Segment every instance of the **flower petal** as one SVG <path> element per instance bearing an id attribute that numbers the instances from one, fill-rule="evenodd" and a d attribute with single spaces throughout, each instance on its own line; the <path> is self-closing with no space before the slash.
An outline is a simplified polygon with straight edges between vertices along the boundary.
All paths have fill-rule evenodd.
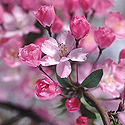
<path id="1" fill-rule="evenodd" d="M 41 60 L 42 67 L 43 66 L 47 66 L 54 65 L 58 64 L 60 59 L 59 55 L 55 55 L 51 57 L 52 56 L 45 55 L 47 56 L 44 56 Z"/>
<path id="2" fill-rule="evenodd" d="M 74 48 L 76 43 L 75 39 L 73 35 L 71 35 L 70 31 L 64 31 L 61 35 L 58 41 L 60 42 L 58 43 L 63 43 L 65 46 L 66 44 L 66 46 L 68 50 L 68 52 L 69 52 Z"/>
<path id="3" fill-rule="evenodd" d="M 58 47 L 58 43 L 57 42 L 54 38 L 51 37 L 49 38 L 48 39 L 43 42 L 45 43 L 43 43 L 41 48 L 42 52 L 50 56 L 52 56 L 56 54 L 57 52 L 56 48 Z"/>
<path id="4" fill-rule="evenodd" d="M 83 62 L 85 61 L 87 57 L 86 56 L 88 53 L 86 49 L 82 48 L 78 48 L 73 50 L 69 53 L 68 57 L 71 58 L 72 61 L 76 61 Z"/>
<path id="5" fill-rule="evenodd" d="M 66 62 L 62 62 L 58 64 L 57 63 L 56 70 L 57 74 L 62 78 L 68 77 L 71 72 L 71 65 L 69 61 L 64 61 Z"/>

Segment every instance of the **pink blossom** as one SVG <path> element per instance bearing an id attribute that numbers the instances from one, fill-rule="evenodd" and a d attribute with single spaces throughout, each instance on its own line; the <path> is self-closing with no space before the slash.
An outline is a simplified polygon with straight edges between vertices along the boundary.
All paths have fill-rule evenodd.
<path id="1" fill-rule="evenodd" d="M 58 87 L 58 84 L 53 82 L 54 81 L 52 81 L 48 79 L 45 78 L 37 80 L 36 84 L 35 85 L 35 92 L 38 97 L 42 100 L 44 100 L 51 99 L 60 94 L 61 94 L 61 92 L 60 88 L 56 88 Z"/>
<path id="2" fill-rule="evenodd" d="M 114 6 L 114 4 L 113 6 L 114 0 L 94 0 L 92 7 L 95 11 L 95 15 L 98 17 L 100 17 L 104 16 L 105 13 L 109 11 L 108 10 Z"/>
<path id="3" fill-rule="evenodd" d="M 24 46 L 24 47 L 19 49 L 19 56 L 22 62 L 30 66 L 37 67 L 35 66 L 39 66 L 41 58 L 42 53 L 39 45 L 32 44 L 28 44 L 30 45 Z"/>
<path id="4" fill-rule="evenodd" d="M 124 85 L 124 84 L 118 81 L 116 81 L 116 79 L 113 73 L 112 68 L 113 62 L 114 64 L 113 60 L 109 59 L 108 59 L 102 64 L 104 65 L 98 64 L 96 68 L 98 69 L 102 68 L 103 70 L 103 75 L 101 80 L 99 84 L 99 85 L 103 92 L 106 92 L 110 94 L 115 97 L 119 97 L 119 93 L 116 91 L 122 89 L 122 88 Z"/>
<path id="5" fill-rule="evenodd" d="M 64 31 L 61 35 L 58 41 L 58 42 L 53 38 L 51 38 L 51 37 L 46 40 L 45 41 L 42 45 L 42 49 L 41 47 L 43 53 L 48 54 L 44 56 L 41 61 L 41 64 L 44 66 L 57 65 L 56 67 L 56 71 L 57 73 L 61 78 L 68 77 L 71 72 L 71 65 L 69 61 L 67 60 L 72 59 L 70 60 L 75 61 L 84 62 L 86 59 L 87 51 L 85 49 L 81 48 L 74 49 L 75 47 L 76 42 L 74 37 L 73 37 L 69 31 Z"/>
<path id="6" fill-rule="evenodd" d="M 73 17 L 73 18 L 70 22 L 70 28 L 71 32 L 74 36 L 77 40 L 78 39 L 83 38 L 88 35 L 89 32 L 91 27 L 91 24 L 89 23 L 88 22 L 84 16 L 79 16 L 81 17 L 78 16 L 77 16 Z"/>
<path id="7" fill-rule="evenodd" d="M 94 39 L 94 32 L 95 28 L 92 27 L 90 30 L 89 34 L 87 34 L 89 35 L 79 41 L 79 47 L 83 47 L 83 48 L 87 49 L 88 52 L 94 52 L 96 50 L 97 46 L 97 44 Z"/>
<path id="8" fill-rule="evenodd" d="M 121 94 L 121 96 L 120 94 L 121 98 L 125 100 L 125 89 L 124 89 Z"/>
<path id="9" fill-rule="evenodd" d="M 12 67 L 16 67 L 22 64 L 19 58 L 18 57 L 19 48 L 22 46 L 22 42 L 15 38 L 12 38 L 8 40 L 8 41 L 1 45 L 1 58 L 2 62 L 3 62 L 8 66 Z"/>
<path id="10" fill-rule="evenodd" d="M 51 26 L 55 19 L 55 14 L 54 7 L 50 5 L 49 6 L 45 5 L 43 6 L 42 6 L 37 10 L 39 11 L 34 11 L 33 13 L 34 15 L 37 19 L 42 25 L 44 27 L 48 26 L 49 28 Z"/>
<path id="11" fill-rule="evenodd" d="M 120 112 L 117 114 L 118 118 L 123 125 L 125 124 L 125 112 Z"/>
<path id="12" fill-rule="evenodd" d="M 101 49 L 103 49 L 110 46 L 113 42 L 115 40 L 115 36 L 110 30 L 103 27 L 101 28 L 100 26 L 99 29 L 95 30 L 94 33 L 94 38 L 96 42 Z"/>
<path id="13" fill-rule="evenodd" d="M 79 3 L 78 5 L 78 0 L 65 0 L 65 4 L 64 4 L 68 12 L 68 13 L 73 14 L 78 7 Z"/>
<path id="14" fill-rule="evenodd" d="M 117 64 L 114 62 L 112 66 L 113 71 L 112 69 L 113 73 L 117 79 L 115 80 L 117 80 L 124 84 L 125 80 L 125 59 L 121 59 L 119 63 Z"/>
<path id="15" fill-rule="evenodd" d="M 59 34 L 57 33 L 61 32 L 63 25 L 62 20 L 58 17 L 56 16 L 54 21 L 51 27 L 52 32 L 56 34 Z"/>
<path id="16" fill-rule="evenodd" d="M 76 119 L 76 121 L 77 125 L 87 125 L 88 123 L 88 119 L 86 117 L 82 116 L 80 116 L 80 117 Z"/>
<path id="17" fill-rule="evenodd" d="M 28 9 L 28 10 L 33 8 L 36 2 L 36 0 L 21 0 L 21 4 L 24 9 Z"/>
<path id="18" fill-rule="evenodd" d="M 119 12 L 111 12 L 107 15 L 109 16 L 104 20 L 104 24 L 106 28 L 108 28 L 112 30 L 116 36 L 117 39 L 125 39 L 125 21 L 122 14 Z"/>
<path id="19" fill-rule="evenodd" d="M 79 3 L 82 8 L 84 12 L 88 12 L 89 10 L 89 8 L 90 10 L 93 4 L 94 0 L 79 0 Z"/>
<path id="20" fill-rule="evenodd" d="M 119 55 L 119 62 L 121 59 L 125 59 L 125 49 L 122 49 Z"/>
<path id="21" fill-rule="evenodd" d="M 23 9 L 18 6 L 14 6 L 12 10 L 12 14 L 10 13 L 4 13 L 3 26 L 6 32 L 5 31 L 4 37 L 12 37 L 17 35 L 19 36 L 23 36 L 24 34 L 28 34 L 29 32 L 33 32 L 37 33 L 41 31 L 37 28 L 36 28 L 34 24 L 35 24 L 36 20 L 31 11 L 30 11 L 27 13 L 22 10 Z"/>
<path id="22" fill-rule="evenodd" d="M 0 25 L 2 23 L 4 16 L 4 10 L 2 5 L 0 3 Z"/>
<path id="23" fill-rule="evenodd" d="M 80 110 L 80 108 L 81 102 L 76 98 L 72 98 L 70 99 L 71 100 L 67 99 L 65 104 L 67 109 L 67 111 L 71 112 L 75 112 L 79 110 Z"/>

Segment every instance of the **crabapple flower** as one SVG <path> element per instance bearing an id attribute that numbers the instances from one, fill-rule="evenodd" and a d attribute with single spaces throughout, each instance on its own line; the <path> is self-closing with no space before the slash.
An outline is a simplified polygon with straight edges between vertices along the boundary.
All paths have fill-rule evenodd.
<path id="1" fill-rule="evenodd" d="M 56 16 L 54 21 L 51 27 L 52 32 L 56 34 L 59 34 L 57 33 L 61 32 L 63 25 L 62 20 L 58 17 Z"/>
<path id="2" fill-rule="evenodd" d="M 65 6 L 68 12 L 68 13 L 73 14 L 78 7 L 78 0 L 65 0 L 64 6 Z"/>
<path id="3" fill-rule="evenodd" d="M 125 39 L 125 21 L 122 14 L 119 12 L 111 12 L 107 15 L 109 16 L 104 20 L 104 25 L 107 29 L 108 28 L 113 31 L 116 36 L 117 39 Z"/>
<path id="4" fill-rule="evenodd" d="M 80 48 L 74 49 L 75 47 L 76 42 L 74 37 L 71 35 L 70 31 L 64 31 L 61 35 L 58 41 L 58 42 L 53 38 L 51 37 L 45 40 L 44 43 L 43 43 L 41 48 L 42 52 L 46 54 L 41 60 L 42 67 L 43 66 L 57 65 L 56 67 L 56 71 L 57 73 L 61 78 L 68 77 L 71 72 L 71 65 L 69 61 L 68 60 L 83 62 L 86 60 L 86 55 L 88 54 L 86 50 L 84 48 Z"/>
<path id="5" fill-rule="evenodd" d="M 55 19 L 55 14 L 54 7 L 50 5 L 49 6 L 45 5 L 43 6 L 41 6 L 38 10 L 33 12 L 33 13 L 36 18 L 42 25 L 44 27 L 48 26 L 49 28 L 51 26 Z"/>
<path id="6" fill-rule="evenodd" d="M 83 37 L 87 36 L 90 30 L 91 26 L 90 22 L 89 24 L 88 22 L 85 17 L 86 16 L 77 16 L 73 17 L 73 18 L 70 22 L 70 28 L 71 32 L 74 36 L 76 39 L 85 38 Z"/>
<path id="7" fill-rule="evenodd" d="M 12 37 L 17 35 L 19 36 L 23 36 L 24 34 L 28 34 L 30 32 L 38 33 L 41 31 L 37 28 L 36 28 L 34 24 L 36 23 L 36 20 L 31 11 L 30 11 L 27 13 L 23 11 L 21 7 L 17 6 L 14 6 L 12 10 L 12 14 L 5 12 L 4 15 L 3 22 L 3 26 L 6 32 L 5 31 L 4 37 Z"/>
<path id="8" fill-rule="evenodd" d="M 0 53 L 1 57 L 2 62 L 3 62 L 8 66 L 13 68 L 21 65 L 22 63 L 18 56 L 19 50 L 19 49 L 22 45 L 22 42 L 15 38 L 12 38 L 10 39 L 6 42 L 1 45 L 1 51 L 0 49 L 1 55 Z"/>
<path id="9" fill-rule="evenodd" d="M 76 98 L 72 98 L 70 99 L 71 100 L 67 99 L 65 104 L 67 109 L 67 111 L 71 112 L 75 112 L 79 110 L 80 110 L 80 108 L 81 102 Z"/>
<path id="10" fill-rule="evenodd" d="M 121 84 L 122 82 L 124 86 L 125 80 L 125 59 L 121 59 L 119 63 L 117 64 L 114 62 L 112 66 L 114 76 L 115 75 L 117 79 L 117 80 L 121 82 Z"/>
<path id="11" fill-rule="evenodd" d="M 108 59 L 104 61 L 103 65 L 99 64 L 98 64 L 96 68 L 98 69 L 102 68 L 100 69 L 103 69 L 103 75 L 101 80 L 99 84 L 99 86 L 102 90 L 103 92 L 107 92 L 108 93 L 114 97 L 119 97 L 119 94 L 117 90 L 119 90 L 123 88 L 124 84 L 119 81 L 116 81 L 116 79 L 113 72 L 113 68 L 112 68 L 114 64 L 113 60 L 109 59 Z"/>
<path id="12" fill-rule="evenodd" d="M 96 42 L 101 49 L 103 49 L 110 46 L 113 42 L 115 40 L 115 36 L 110 30 L 103 27 L 101 28 L 100 26 L 99 29 L 95 30 L 94 33 L 94 38 Z"/>
<path id="13" fill-rule="evenodd" d="M 77 125 L 87 125 L 88 123 L 88 119 L 86 117 L 82 116 L 80 116 L 80 117 L 76 119 L 76 121 Z"/>
<path id="14" fill-rule="evenodd" d="M 92 7 L 95 11 L 95 15 L 98 17 L 100 17 L 104 16 L 105 13 L 108 12 L 109 9 L 113 7 L 114 0 L 94 0 Z"/>
<path id="15" fill-rule="evenodd" d="M 79 3 L 84 12 L 88 12 L 89 10 L 89 8 L 90 10 L 93 4 L 94 0 L 79 0 Z"/>
<path id="16" fill-rule="evenodd" d="M 60 88 L 56 88 L 58 87 L 58 84 L 53 82 L 54 81 L 44 78 L 42 79 L 40 79 L 36 81 L 35 88 L 35 92 L 38 97 L 42 100 L 52 99 L 53 98 L 60 94 L 61 94 L 61 92 Z"/>
<path id="17" fill-rule="evenodd" d="M 38 45 L 32 44 L 28 44 L 30 45 L 24 46 L 24 47 L 19 49 L 19 56 L 22 62 L 30 66 L 37 67 L 35 66 L 39 66 L 41 58 L 42 53 L 41 50 L 40 46 Z"/>

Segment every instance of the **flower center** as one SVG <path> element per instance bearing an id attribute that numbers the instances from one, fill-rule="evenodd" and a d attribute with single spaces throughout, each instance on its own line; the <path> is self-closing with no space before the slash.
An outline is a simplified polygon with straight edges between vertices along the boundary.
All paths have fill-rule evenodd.
<path id="1" fill-rule="evenodd" d="M 57 49 L 61 57 L 64 56 L 66 56 L 68 53 L 67 47 L 62 43 L 60 44 L 59 44 Z"/>

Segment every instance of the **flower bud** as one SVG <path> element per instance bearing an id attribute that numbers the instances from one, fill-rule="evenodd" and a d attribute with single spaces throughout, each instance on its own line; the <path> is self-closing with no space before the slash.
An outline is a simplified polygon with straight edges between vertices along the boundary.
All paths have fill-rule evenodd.
<path id="1" fill-rule="evenodd" d="M 43 5 L 45 6 L 41 6 L 38 10 L 39 11 L 34 11 L 33 13 L 34 15 L 37 19 L 42 25 L 44 27 L 48 26 L 49 27 L 50 27 L 52 23 L 53 23 L 55 18 L 55 14 L 54 7 L 50 5 L 51 6 Z"/>
<path id="2" fill-rule="evenodd" d="M 35 92 L 38 97 L 42 100 L 52 99 L 53 98 L 61 93 L 61 92 L 60 88 L 57 88 L 58 85 L 51 80 L 44 78 L 42 79 L 37 80 L 36 84 L 35 85 Z"/>
<path id="3" fill-rule="evenodd" d="M 99 29 L 94 31 L 94 38 L 96 42 L 101 49 L 103 49 L 110 46 L 113 42 L 115 39 L 115 35 L 110 31 L 112 30 L 109 30 L 103 27 L 101 29 L 99 26 Z"/>
<path id="4" fill-rule="evenodd" d="M 80 5 L 82 8 L 84 12 L 88 12 L 88 10 L 92 7 L 94 0 L 79 0 Z"/>
<path id="5" fill-rule="evenodd" d="M 83 37 L 87 36 L 88 32 L 89 33 L 91 26 L 90 22 L 89 24 L 88 22 L 84 16 L 80 16 L 79 18 L 79 16 L 75 16 L 70 22 L 70 28 L 71 32 L 74 36 L 76 39 L 85 38 Z"/>
<path id="6" fill-rule="evenodd" d="M 72 98 L 70 99 L 71 100 L 67 99 L 65 104 L 67 109 L 67 111 L 71 112 L 75 112 L 79 110 L 80 110 L 80 108 L 81 102 L 76 98 Z"/>
<path id="7" fill-rule="evenodd" d="M 21 60 L 21 61 L 30 66 L 36 67 L 37 66 L 40 64 L 41 57 L 42 53 L 41 49 L 39 45 L 31 44 L 24 47 L 25 48 L 20 48 L 19 51 L 19 56 Z"/>
<path id="8" fill-rule="evenodd" d="M 77 125 L 87 125 L 88 123 L 88 119 L 86 117 L 82 116 L 81 116 L 77 119 L 76 120 Z"/>

